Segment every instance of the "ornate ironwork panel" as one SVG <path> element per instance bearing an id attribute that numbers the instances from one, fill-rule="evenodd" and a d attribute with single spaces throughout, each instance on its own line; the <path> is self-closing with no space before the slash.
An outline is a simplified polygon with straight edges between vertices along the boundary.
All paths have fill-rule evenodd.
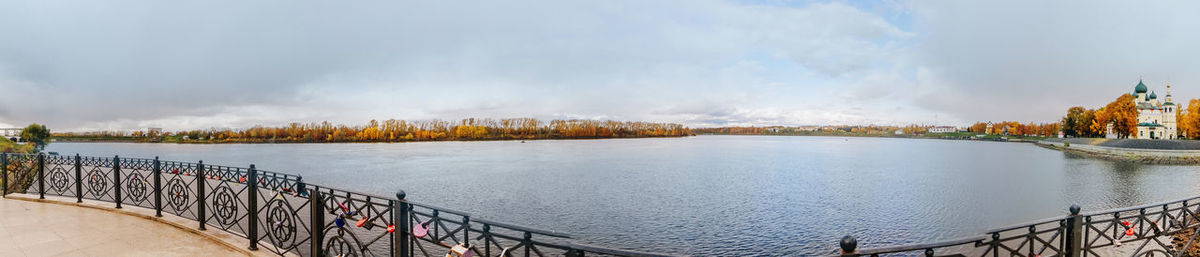
<path id="1" fill-rule="evenodd" d="M 154 208 L 153 197 L 154 192 L 153 177 L 154 159 L 128 158 L 123 158 L 120 160 L 122 177 L 121 181 L 123 202 L 125 203 L 147 208 Z"/>
<path id="2" fill-rule="evenodd" d="M 8 178 L 6 187 L 9 192 L 22 192 L 35 194 L 38 192 L 37 183 L 37 172 L 39 168 L 36 154 L 7 154 L 8 162 L 7 172 Z"/>
<path id="3" fill-rule="evenodd" d="M 324 240 L 320 243 L 327 256 L 387 256 L 391 255 L 395 223 L 393 221 L 392 209 L 389 199 L 334 189 L 322 188 L 322 198 L 326 223 L 319 226 L 324 235 Z"/>
<path id="4" fill-rule="evenodd" d="M 46 180 L 44 184 L 46 188 L 45 192 L 47 195 L 72 196 L 76 195 L 74 186 L 77 182 L 74 175 L 74 168 L 75 164 L 73 156 L 51 155 L 46 155 L 45 160 L 46 168 L 44 176 Z"/>
<path id="5" fill-rule="evenodd" d="M 81 157 L 82 183 L 83 198 L 111 202 L 115 201 L 113 192 L 115 185 L 113 178 L 113 165 L 112 158 L 100 157 Z"/>
<path id="6" fill-rule="evenodd" d="M 196 195 L 197 163 L 166 161 L 162 161 L 160 165 L 162 174 L 162 184 L 163 210 L 168 213 L 194 220 L 198 220 L 196 208 L 198 199 Z"/>
<path id="7" fill-rule="evenodd" d="M 304 195 L 284 192 L 260 188 L 260 202 L 265 203 L 259 210 L 257 214 L 260 218 L 260 247 L 281 255 L 292 253 L 300 254 L 307 253 L 311 243 L 311 221 L 309 213 L 311 213 L 308 196 Z"/>
<path id="8" fill-rule="evenodd" d="M 208 209 L 207 217 L 202 220 L 209 225 L 215 225 L 222 230 L 243 236 L 247 235 L 248 225 L 247 217 L 252 213 L 248 205 L 248 188 L 242 178 L 247 176 L 247 169 L 213 165 L 204 165 L 204 171 L 205 177 L 199 179 L 206 179 L 207 193 L 206 197 Z"/>

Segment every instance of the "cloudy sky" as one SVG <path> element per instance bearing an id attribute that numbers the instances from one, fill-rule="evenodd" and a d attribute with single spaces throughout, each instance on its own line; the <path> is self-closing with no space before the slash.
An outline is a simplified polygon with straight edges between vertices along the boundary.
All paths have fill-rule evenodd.
<path id="1" fill-rule="evenodd" d="M 1140 74 L 1161 96 L 1165 81 L 1173 83 L 1177 103 L 1200 95 L 1200 1 L 1052 1 L 854 1 L 622 1 L 209 1 L 0 1 L 0 126 L 46 123 L 53 130 L 241 127 L 327 120 L 358 125 L 372 119 L 457 119 L 467 117 L 516 117 L 636 120 L 682 123 L 694 127 L 744 125 L 905 124 L 913 123 L 962 125 L 979 120 L 1054 121 L 1073 105 L 1099 106 L 1132 89 Z"/>

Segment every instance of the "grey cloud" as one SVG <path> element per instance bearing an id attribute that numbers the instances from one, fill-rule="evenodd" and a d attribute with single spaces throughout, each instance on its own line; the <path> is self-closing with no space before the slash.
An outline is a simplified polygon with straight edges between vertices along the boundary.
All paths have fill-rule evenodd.
<path id="1" fill-rule="evenodd" d="M 713 70 L 762 52 L 786 59 L 806 70 L 832 77 L 871 72 L 877 56 L 896 49 L 885 41 L 906 39 L 912 36 L 874 15 L 840 3 L 816 3 L 793 8 L 717 1 L 615 1 L 593 2 L 540 1 L 452 3 L 375 1 L 323 3 L 212 1 L 157 2 L 132 0 L 109 2 L 72 1 L 0 1 L 0 67 L 0 90 L 20 92 L 1 96 L 0 123 L 46 122 L 53 128 L 136 128 L 142 126 L 188 128 L 327 119 L 355 122 L 376 118 L 445 118 L 437 115 L 551 117 L 562 112 L 584 116 L 687 121 L 685 117 L 656 114 L 652 111 L 696 98 L 731 97 L 720 104 L 745 104 L 768 97 L 721 78 L 732 75 L 744 82 L 772 83 L 754 72 L 725 75 Z M 789 118 L 755 106 L 739 109 L 760 115 L 733 117 L 726 111 L 712 114 L 761 122 Z"/>
<path id="2" fill-rule="evenodd" d="M 915 104 L 931 110 L 952 113 L 967 120 L 1054 121 L 1070 106 L 1081 105 L 1095 108 L 1131 90 L 1143 72 L 1149 84 L 1161 93 L 1165 79 L 1175 83 L 1177 102 L 1184 96 L 1194 98 L 1200 94 L 1200 76 L 1190 70 L 1200 65 L 1200 52 L 1192 45 L 1200 40 L 1200 31 L 1194 29 L 1200 4 L 1188 1 L 1142 2 L 1091 1 L 1079 2 L 1006 1 L 1002 2 L 914 1 L 912 7 L 916 17 L 915 30 L 922 31 L 918 53 L 919 65 L 938 78 L 924 81 L 923 90 L 915 92 Z"/>

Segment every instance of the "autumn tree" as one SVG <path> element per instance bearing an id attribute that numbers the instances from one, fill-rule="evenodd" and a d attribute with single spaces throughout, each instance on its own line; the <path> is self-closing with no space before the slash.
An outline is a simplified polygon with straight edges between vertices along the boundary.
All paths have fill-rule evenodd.
<path id="1" fill-rule="evenodd" d="M 1188 106 L 1177 114 L 1177 125 L 1181 136 L 1188 138 L 1200 138 L 1200 99 L 1193 99 L 1189 101 Z"/>
<path id="2" fill-rule="evenodd" d="M 1092 128 L 1098 131 L 1104 131 L 1108 124 L 1113 124 L 1113 132 L 1117 134 L 1116 136 L 1120 138 L 1126 138 L 1130 135 L 1136 132 L 1137 122 L 1137 110 L 1133 100 L 1133 96 L 1129 94 L 1122 94 L 1122 95 L 1104 107 L 1102 112 L 1097 113 L 1095 120 L 1096 121 Z"/>
<path id="3" fill-rule="evenodd" d="M 1097 111 L 1092 109 L 1086 109 L 1083 113 L 1078 122 L 1080 122 L 1076 127 L 1076 131 L 1080 136 L 1089 137 L 1097 137 L 1102 136 L 1102 130 L 1098 130 L 1094 129 L 1095 117 Z"/>
<path id="4" fill-rule="evenodd" d="M 1061 123 L 1063 128 L 1064 134 L 1068 136 L 1079 136 L 1084 134 L 1083 126 L 1089 126 L 1089 124 L 1083 120 L 1086 109 L 1078 106 L 1069 108 L 1067 114 L 1063 118 Z"/>
<path id="5" fill-rule="evenodd" d="M 969 131 L 975 133 L 986 133 L 985 128 L 986 130 L 987 124 L 983 122 L 978 122 L 969 127 Z"/>

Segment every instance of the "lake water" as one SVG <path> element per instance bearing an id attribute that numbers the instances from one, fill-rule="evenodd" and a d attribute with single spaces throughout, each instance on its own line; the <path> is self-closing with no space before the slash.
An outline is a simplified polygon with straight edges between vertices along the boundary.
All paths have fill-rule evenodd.
<path id="1" fill-rule="evenodd" d="M 472 213 L 476 217 L 566 232 L 585 242 L 631 249 L 694 255 L 809 255 L 834 253 L 841 235 L 856 234 L 862 247 L 932 241 L 976 234 L 989 228 L 1065 214 L 1070 203 L 1080 204 L 1087 211 L 1152 203 L 1200 195 L 1200 169 L 1193 166 L 1144 165 L 1093 159 L 1019 143 L 869 138 L 739 136 L 702 136 L 685 138 L 539 141 L 447 142 L 358 144 L 229 144 L 205 145 L 109 143 L 52 143 L 47 151 L 98 156 L 153 157 L 234 166 L 256 165 L 259 169 L 304 175 L 305 181 L 384 195 L 403 189 L 411 200 Z"/>

